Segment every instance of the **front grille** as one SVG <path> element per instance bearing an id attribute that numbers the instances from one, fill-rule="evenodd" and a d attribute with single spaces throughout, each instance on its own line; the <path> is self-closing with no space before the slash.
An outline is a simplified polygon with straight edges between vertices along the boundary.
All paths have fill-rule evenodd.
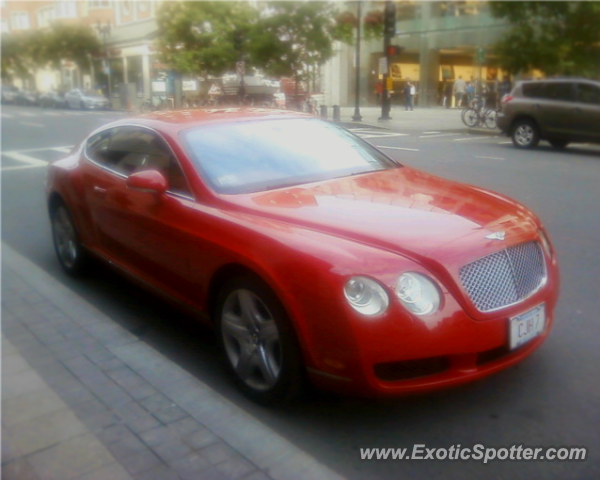
<path id="1" fill-rule="evenodd" d="M 546 277 L 546 271 L 544 257 L 539 243 L 532 241 L 511 247 L 479 259 L 462 267 L 458 273 L 463 286 L 469 297 L 479 311 L 486 312 L 519 302 L 530 295 L 542 285 Z"/>

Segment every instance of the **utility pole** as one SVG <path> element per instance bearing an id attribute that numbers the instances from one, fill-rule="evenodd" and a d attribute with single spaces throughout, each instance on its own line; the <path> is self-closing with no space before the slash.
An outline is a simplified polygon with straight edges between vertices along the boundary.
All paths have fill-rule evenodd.
<path id="1" fill-rule="evenodd" d="M 239 29 L 236 29 L 234 33 L 234 47 L 238 54 L 239 61 L 236 64 L 236 71 L 240 78 L 240 88 L 238 92 L 239 102 L 242 106 L 244 104 L 245 96 L 245 73 L 244 50 L 243 46 L 244 40 L 243 32 Z"/>
<path id="2" fill-rule="evenodd" d="M 362 117 L 360 113 L 359 99 L 360 91 L 360 52 L 361 30 L 361 3 L 359 0 L 357 3 L 357 33 L 356 40 L 355 63 L 355 67 L 356 71 L 355 75 L 355 107 L 354 114 L 352 118 L 353 121 L 361 121 Z"/>
<path id="3" fill-rule="evenodd" d="M 388 86 L 388 81 L 390 69 L 390 53 L 389 53 L 392 37 L 395 36 L 396 18 L 396 5 L 391 1 L 386 1 L 384 9 L 384 32 L 383 47 L 385 62 L 385 67 L 383 75 L 383 84 L 381 104 L 382 104 L 382 112 L 379 120 L 390 120 L 391 118 L 389 114 L 391 106 L 391 101 Z"/>
<path id="4" fill-rule="evenodd" d="M 102 36 L 103 40 L 104 52 L 105 55 L 104 60 L 104 71 L 107 76 L 107 88 L 108 98 L 111 99 L 111 84 L 110 65 L 108 55 L 107 39 L 111 32 L 111 25 L 109 20 L 105 25 L 102 25 L 100 21 L 97 21 L 96 27 L 98 34 Z"/>

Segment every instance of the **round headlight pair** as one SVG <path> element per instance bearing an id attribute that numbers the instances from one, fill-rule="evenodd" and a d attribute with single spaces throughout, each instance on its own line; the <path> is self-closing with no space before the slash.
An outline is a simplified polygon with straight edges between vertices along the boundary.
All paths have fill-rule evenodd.
<path id="1" fill-rule="evenodd" d="M 375 281 L 367 277 L 357 276 L 348 280 L 344 288 L 344 295 L 351 307 L 358 312 L 364 315 L 370 316 L 382 313 L 389 307 L 389 298 L 384 288 Z"/>
<path id="2" fill-rule="evenodd" d="M 439 290 L 435 283 L 425 275 L 414 272 L 406 272 L 399 277 L 396 284 L 396 293 L 403 306 L 411 312 L 417 315 L 428 315 L 438 310 L 441 300 Z M 386 311 L 389 305 L 389 298 L 384 288 L 377 282 L 367 277 L 357 276 L 349 279 L 344 288 L 344 296 L 353 309 L 364 315 L 371 316 L 380 314 Z"/>
<path id="3" fill-rule="evenodd" d="M 439 290 L 434 282 L 426 276 L 422 274 L 414 272 L 408 272 L 401 275 L 398 279 L 396 285 L 396 293 L 404 307 L 413 313 L 420 316 L 431 314 L 438 310 L 441 299 Z"/>

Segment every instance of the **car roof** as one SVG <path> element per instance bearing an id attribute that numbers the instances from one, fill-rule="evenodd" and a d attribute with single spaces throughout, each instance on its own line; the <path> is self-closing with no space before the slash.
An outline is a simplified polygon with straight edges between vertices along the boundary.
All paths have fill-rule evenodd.
<path id="1" fill-rule="evenodd" d="M 232 107 L 228 108 L 182 110 L 168 111 L 158 111 L 136 117 L 127 118 L 111 123 L 110 127 L 121 125 L 131 125 L 135 124 L 152 128 L 161 131 L 168 131 L 172 134 L 176 134 L 183 130 L 198 126 L 217 124 L 223 124 L 236 122 L 275 119 L 310 118 L 317 118 L 312 115 L 305 113 L 274 109 L 260 108 Z"/>

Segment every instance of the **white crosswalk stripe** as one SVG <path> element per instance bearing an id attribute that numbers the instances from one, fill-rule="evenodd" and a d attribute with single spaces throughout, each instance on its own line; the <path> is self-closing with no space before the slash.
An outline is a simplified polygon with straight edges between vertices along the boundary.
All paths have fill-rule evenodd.
<path id="1" fill-rule="evenodd" d="M 28 149 L 10 151 L 6 152 L 2 152 L 3 157 L 19 162 L 19 165 L 6 166 L 2 165 L 1 171 L 3 172 L 44 167 L 48 165 L 49 161 L 38 158 L 35 155 L 36 152 L 49 151 L 53 151 L 63 153 L 69 153 L 74 146 L 68 145 L 70 146 L 63 146 L 47 147 Z"/>

